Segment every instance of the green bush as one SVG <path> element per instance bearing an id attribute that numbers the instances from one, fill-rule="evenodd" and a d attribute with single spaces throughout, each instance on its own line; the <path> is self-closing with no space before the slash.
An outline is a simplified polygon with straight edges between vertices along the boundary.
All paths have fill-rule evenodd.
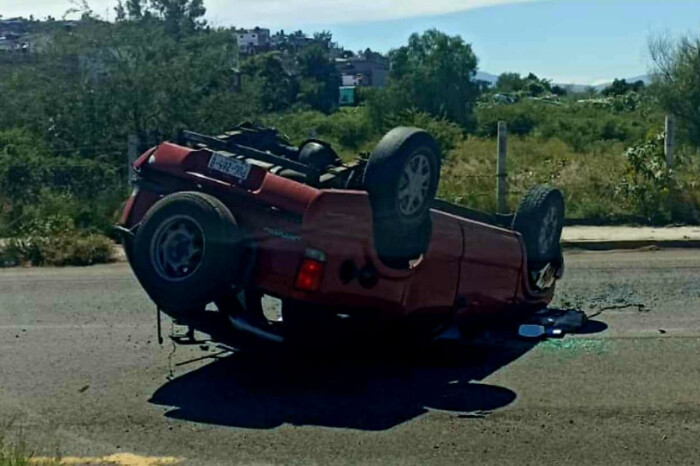
<path id="1" fill-rule="evenodd" d="M 697 183 L 688 185 L 676 176 L 676 171 L 669 168 L 666 163 L 664 149 L 664 134 L 662 133 L 630 148 L 625 153 L 628 169 L 624 180 L 617 188 L 616 193 L 627 201 L 640 213 L 654 223 L 683 222 L 697 222 L 699 205 L 693 197 L 697 192 Z M 676 162 L 676 170 L 683 170 L 683 166 L 686 162 L 683 157 L 677 157 Z"/>
<path id="2" fill-rule="evenodd" d="M 262 123 L 274 127 L 296 144 L 300 144 L 312 137 L 322 139 L 332 144 L 341 156 L 349 158 L 356 156 L 359 150 L 366 149 L 368 144 L 377 139 L 377 133 L 371 124 L 366 111 L 362 106 L 357 108 L 344 108 L 335 113 L 328 115 L 315 111 L 300 111 L 269 115 L 262 118 Z"/>
<path id="3" fill-rule="evenodd" d="M 503 121 L 507 123 L 509 133 L 515 135 L 526 135 L 531 133 L 536 127 L 538 123 L 539 109 L 534 103 L 526 102 L 525 103 L 510 105 L 492 105 L 482 106 L 478 111 L 478 125 L 476 135 L 483 137 L 496 137 L 498 132 L 498 122 Z"/>
<path id="4" fill-rule="evenodd" d="M 20 265 L 49 266 L 84 266 L 111 262 L 114 251 L 114 242 L 105 236 L 93 234 L 85 234 L 78 231 L 70 231 L 50 236 L 32 236 L 11 238 L 4 240 L 4 244 L 0 244 L 0 266 L 7 267 Z"/>
<path id="5" fill-rule="evenodd" d="M 80 221 L 100 212 L 90 212 L 91 204 L 87 205 L 68 194 L 58 194 L 52 191 L 44 190 L 40 194 L 36 203 L 26 206 L 21 217 L 17 218 L 14 223 L 5 226 L 4 239 L 0 245 L 0 266 L 13 266 L 26 264 L 59 266 L 74 265 L 87 265 L 110 262 L 113 253 L 114 242 L 93 227 Z M 87 222 L 93 225 L 97 220 Z M 98 220 L 107 222 L 106 218 Z"/>
<path id="6" fill-rule="evenodd" d="M 439 145 L 443 156 L 447 156 L 463 139 L 463 133 L 460 126 L 444 118 L 436 118 L 427 113 L 414 110 L 408 110 L 392 116 L 388 117 L 386 123 L 386 129 L 400 126 L 417 127 L 425 130 L 435 138 Z"/>
<path id="7" fill-rule="evenodd" d="M 110 231 L 114 213 L 126 196 L 124 175 L 110 164 L 99 160 L 82 159 L 74 156 L 52 156 L 39 138 L 24 130 L 0 131 L 0 237 L 22 233 L 22 228 L 31 230 L 37 226 L 32 224 L 52 217 L 61 216 L 69 219 L 76 228 L 105 233 Z"/>
<path id="8" fill-rule="evenodd" d="M 333 114 L 322 120 L 317 128 L 319 135 L 325 135 L 332 141 L 336 141 L 341 147 L 349 150 L 356 151 L 363 147 L 369 142 L 377 136 L 370 123 L 366 110 L 363 108 L 347 108 Z"/>
<path id="9" fill-rule="evenodd" d="M 412 110 L 386 114 L 380 124 L 375 124 L 370 115 L 370 111 L 367 107 L 343 108 L 330 116 L 312 111 L 292 112 L 268 116 L 262 122 L 275 127 L 297 144 L 301 143 L 312 135 L 332 143 L 344 158 L 353 158 L 361 151 L 371 151 L 385 133 L 396 126 L 410 126 L 424 129 L 434 136 L 444 154 L 448 154 L 463 138 L 462 129 L 456 124 L 444 118 L 436 118 L 424 112 Z"/>
<path id="10" fill-rule="evenodd" d="M 583 153 L 592 151 L 597 143 L 604 141 L 619 141 L 631 145 L 644 138 L 648 132 L 662 117 L 658 114 L 651 114 L 637 93 L 609 99 L 601 106 L 578 102 L 572 99 L 564 99 L 558 106 L 544 101 L 526 100 L 511 104 L 482 103 L 477 110 L 478 123 L 476 135 L 483 137 L 495 137 L 497 133 L 497 125 L 499 121 L 506 121 L 510 134 L 519 136 L 534 135 L 544 139 L 554 138 L 567 142 L 575 151 Z"/>

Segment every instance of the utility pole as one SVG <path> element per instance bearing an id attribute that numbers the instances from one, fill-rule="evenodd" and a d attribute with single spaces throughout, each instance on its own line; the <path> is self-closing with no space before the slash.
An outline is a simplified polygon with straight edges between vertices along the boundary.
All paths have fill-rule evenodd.
<path id="1" fill-rule="evenodd" d="M 497 208 L 499 213 L 507 213 L 507 193 L 508 189 L 507 184 L 507 172 L 506 168 L 507 150 L 507 124 L 503 121 L 498 121 L 497 162 Z"/>

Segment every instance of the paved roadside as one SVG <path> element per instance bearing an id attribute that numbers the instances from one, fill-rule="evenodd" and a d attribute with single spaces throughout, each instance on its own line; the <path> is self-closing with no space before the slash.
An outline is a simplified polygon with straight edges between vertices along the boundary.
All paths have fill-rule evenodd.
<path id="1" fill-rule="evenodd" d="M 39 454 L 112 459 L 111 464 L 167 464 L 168 458 L 180 459 L 182 465 L 279 464 L 421 464 L 556 465 L 611 464 L 697 464 L 700 457 L 700 391 L 700 368 L 695 355 L 700 354 L 700 260 L 699 250 L 667 250 L 659 251 L 567 254 L 567 275 L 558 287 L 555 305 L 582 308 L 598 322 L 590 334 L 538 343 L 524 341 L 446 342 L 413 357 L 308 364 L 241 353 L 219 355 L 215 345 L 173 347 L 168 341 L 160 347 L 155 338 L 154 308 L 125 263 L 86 268 L 37 268 L 0 270 L 0 420 L 14 419 Z M 131 453 L 152 462 L 117 462 L 116 458 L 134 458 Z M 172 325 L 166 319 L 163 328 L 169 334 Z"/>
<path id="2" fill-rule="evenodd" d="M 635 249 L 654 246 L 676 248 L 681 247 L 700 248 L 700 226 L 668 227 L 642 227 L 620 226 L 571 226 L 563 228 L 562 243 L 565 248 L 578 248 L 594 250 Z"/>

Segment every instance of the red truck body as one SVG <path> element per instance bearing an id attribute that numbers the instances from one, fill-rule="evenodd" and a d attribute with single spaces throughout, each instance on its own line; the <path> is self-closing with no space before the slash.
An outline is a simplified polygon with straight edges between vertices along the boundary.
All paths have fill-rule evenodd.
<path id="1" fill-rule="evenodd" d="M 432 234 L 427 252 L 407 269 L 399 270 L 385 266 L 377 255 L 374 243 L 372 210 L 368 194 L 362 191 L 315 188 L 274 174 L 264 167 L 253 164 L 246 180 L 241 182 L 208 168 L 211 151 L 165 143 L 144 153 L 133 166 L 143 179 L 125 206 L 120 223 L 122 227 L 134 231 L 150 208 L 163 196 L 178 191 L 199 191 L 213 195 L 224 203 L 256 245 L 250 281 L 258 290 L 275 297 L 324 306 L 331 312 L 350 310 L 372 313 L 381 320 L 389 321 L 410 316 L 431 316 L 461 322 L 473 319 L 506 319 L 514 313 L 526 313 L 545 307 L 553 298 L 554 286 L 540 292 L 530 285 L 524 242 L 517 232 L 437 210 L 431 210 Z M 320 286 L 315 292 L 301 291 L 294 285 L 300 266 L 308 250 L 323 252 L 326 259 Z M 341 271 L 345 263 L 353 263 L 357 268 L 371 267 L 377 277 L 372 286 L 342 279 Z"/>

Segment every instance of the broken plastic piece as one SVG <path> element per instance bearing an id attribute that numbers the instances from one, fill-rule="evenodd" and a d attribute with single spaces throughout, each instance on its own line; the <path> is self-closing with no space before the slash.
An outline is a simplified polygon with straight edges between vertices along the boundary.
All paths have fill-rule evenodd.
<path id="1" fill-rule="evenodd" d="M 538 325 L 528 324 L 524 324 L 520 326 L 518 334 L 522 337 L 535 339 L 540 338 L 546 334 L 546 330 L 544 326 Z"/>

